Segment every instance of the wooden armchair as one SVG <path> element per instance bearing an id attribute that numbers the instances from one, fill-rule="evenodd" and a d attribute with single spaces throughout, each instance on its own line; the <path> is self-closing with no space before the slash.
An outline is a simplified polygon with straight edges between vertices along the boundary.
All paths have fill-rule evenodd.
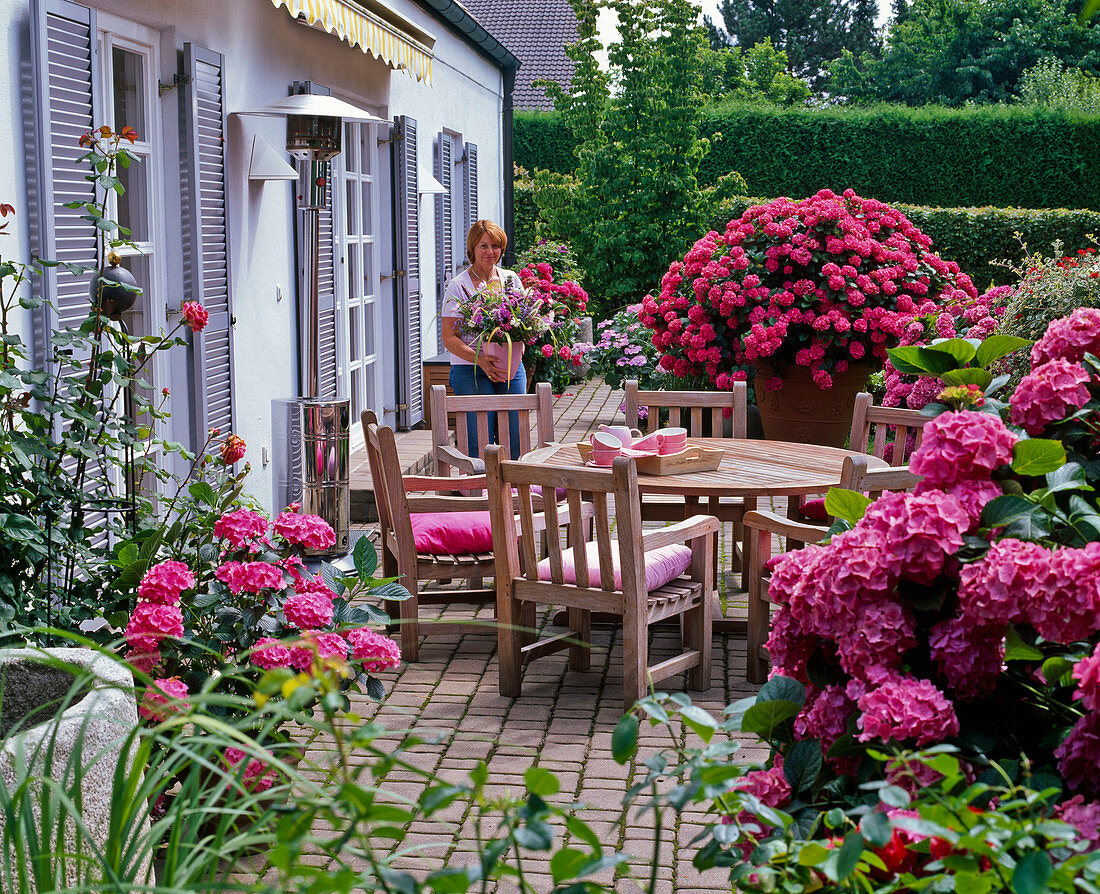
<path id="1" fill-rule="evenodd" d="M 393 429 L 378 425 L 372 410 L 363 410 L 362 420 L 380 528 L 381 560 L 384 576 L 397 576 L 412 595 L 408 600 L 388 603 L 387 609 L 398 623 L 403 657 L 410 662 L 418 661 L 420 633 L 433 628 L 454 632 L 485 631 L 485 624 L 419 620 L 420 604 L 492 604 L 496 598 L 493 589 L 478 589 L 481 579 L 494 576 L 494 560 L 488 514 L 489 504 L 487 498 L 440 495 L 455 490 L 455 477 L 402 476 Z M 444 526 L 452 520 L 464 539 L 481 544 L 479 550 L 446 552 L 446 544 L 418 550 L 417 539 L 439 539 L 444 536 L 430 526 Z M 420 582 L 445 580 L 468 579 L 476 589 L 419 591 Z M 472 491 L 485 488 L 484 475 L 462 480 Z M 464 513 L 463 517 L 441 518 L 454 513 Z"/>
<path id="2" fill-rule="evenodd" d="M 502 449 L 493 445 L 485 455 L 497 565 L 497 608 L 501 695 L 519 696 L 523 662 L 568 648 L 571 668 L 581 670 L 589 666 L 591 611 L 615 614 L 622 618 L 624 699 L 628 706 L 645 695 L 651 684 L 688 670 L 688 685 L 696 690 L 710 687 L 712 620 L 713 555 L 718 520 L 699 515 L 662 529 L 643 533 L 635 460 L 619 457 L 611 469 L 557 468 L 502 460 Z M 651 666 L 648 648 L 649 626 L 659 620 L 682 616 L 683 652 Z M 558 635 L 528 642 L 525 634 L 534 628 L 536 604 L 564 605 L 570 629 Z M 547 500 L 543 513 L 550 555 L 538 562 L 533 488 L 562 488 L 567 492 L 563 508 Z M 587 540 L 582 494 L 592 498 L 595 540 Z M 565 528 L 570 549 L 561 549 L 560 529 Z M 617 531 L 617 542 L 610 538 L 613 523 Z"/>
<path id="3" fill-rule="evenodd" d="M 828 527 L 795 521 L 767 511 L 750 511 L 745 514 L 743 522 L 747 536 L 749 563 L 747 641 L 747 681 L 762 684 L 767 678 L 769 663 L 766 645 L 769 632 L 771 603 L 768 591 L 770 575 L 765 569 L 772 556 L 772 537 L 779 536 L 787 538 L 788 548 L 792 544 L 819 543 L 827 537 Z M 840 487 L 865 493 L 875 497 L 886 491 L 904 491 L 913 489 L 921 478 L 905 469 L 887 469 L 869 470 L 866 456 L 845 457 Z"/>
<path id="4" fill-rule="evenodd" d="M 861 451 L 886 460 L 893 466 L 899 467 L 907 463 L 910 455 L 921 442 L 924 424 L 931 419 L 919 410 L 878 406 L 873 403 L 872 395 L 862 391 L 856 398 L 848 449 L 855 451 Z"/>
<path id="5" fill-rule="evenodd" d="M 547 383 L 537 383 L 534 394 L 512 395 L 448 395 L 443 385 L 433 386 L 431 397 L 431 428 L 436 474 L 442 476 L 450 474 L 452 468 L 466 474 L 484 474 L 484 452 L 490 442 L 490 419 L 495 420 L 498 442 L 508 447 L 511 439 L 512 414 L 516 415 L 520 453 L 526 453 L 535 447 L 545 446 L 555 440 L 551 386 Z M 467 422 L 472 416 L 474 421 L 477 438 L 476 451 L 471 449 Z M 457 447 L 450 445 L 449 418 L 452 414 L 456 417 L 455 434 Z M 535 421 L 536 443 L 532 444 L 532 413 Z"/>
<path id="6" fill-rule="evenodd" d="M 722 437 L 725 425 L 725 411 L 731 411 L 731 438 L 742 439 L 747 437 L 747 385 L 743 382 L 735 382 L 731 391 L 660 391 L 640 390 L 636 379 L 624 382 L 626 424 L 632 428 L 642 429 L 642 410 L 646 410 L 644 434 L 660 429 L 660 412 L 667 409 L 669 426 L 687 428 L 689 437 Z M 733 525 L 732 540 L 734 546 L 731 564 L 731 571 L 742 570 L 742 588 L 747 588 L 747 572 L 741 561 L 745 544 L 739 554 L 736 544 L 744 540 L 741 520 L 745 511 L 755 508 L 756 500 L 709 498 L 702 508 L 698 497 L 668 497 L 648 496 L 642 501 L 642 520 L 676 521 L 701 511 Z"/>

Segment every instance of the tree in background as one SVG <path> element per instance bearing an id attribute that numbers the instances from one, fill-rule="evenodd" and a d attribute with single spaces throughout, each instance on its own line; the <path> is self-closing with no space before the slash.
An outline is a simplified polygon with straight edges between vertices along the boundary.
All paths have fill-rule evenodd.
<path id="1" fill-rule="evenodd" d="M 579 40 L 568 52 L 577 64 L 570 90 L 546 86 L 563 118 L 578 137 L 576 179 L 536 171 L 536 200 L 554 238 L 570 243 L 587 272 L 585 285 L 591 296 L 594 314 L 638 299 L 656 287 L 671 260 L 681 255 L 704 228 L 722 197 L 744 183 L 738 177 L 728 189 L 700 190 L 696 174 L 710 144 L 698 135 L 703 105 L 698 60 L 704 37 L 696 24 L 698 9 L 688 0 L 606 0 L 619 18 L 619 40 L 607 49 L 615 93 L 595 62 L 595 19 L 601 0 L 575 0 Z"/>
<path id="2" fill-rule="evenodd" d="M 843 52 L 832 66 L 827 91 L 854 102 L 881 101 L 919 105 L 934 103 L 955 106 L 968 102 L 1006 102 L 1018 97 L 1022 75 L 1046 57 L 1094 74 L 1100 71 L 1100 31 L 1080 25 L 1076 19 L 1076 3 L 1063 0 L 912 0 L 894 3 L 895 20 L 880 58 L 869 53 Z"/>
<path id="3" fill-rule="evenodd" d="M 878 9 L 877 0 L 721 0 L 719 9 L 726 31 L 719 30 L 708 18 L 706 24 L 712 45 L 717 49 L 733 45 L 748 49 L 769 38 L 776 49 L 788 53 L 791 74 L 807 79 L 815 91 L 821 88 L 828 76 L 827 64 L 836 59 L 846 50 L 857 56 L 878 51 L 879 42 L 875 25 Z"/>
<path id="4" fill-rule="evenodd" d="M 769 37 L 745 51 L 735 46 L 716 49 L 707 46 L 700 49 L 704 91 L 713 100 L 730 98 L 752 102 L 764 102 L 784 106 L 802 105 L 810 98 L 811 91 L 807 82 L 789 74 L 789 60 L 786 52 L 775 48 Z"/>

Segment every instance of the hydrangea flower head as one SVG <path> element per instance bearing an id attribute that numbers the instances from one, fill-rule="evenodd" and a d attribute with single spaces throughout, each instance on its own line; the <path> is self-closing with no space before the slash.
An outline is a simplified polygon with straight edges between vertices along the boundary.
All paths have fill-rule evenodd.
<path id="1" fill-rule="evenodd" d="M 138 596 L 141 600 L 168 605 L 178 603 L 182 593 L 195 587 L 196 582 L 193 574 L 185 563 L 172 560 L 167 560 L 151 567 L 144 575 L 138 589 Z"/>
<path id="2" fill-rule="evenodd" d="M 910 467 L 913 472 L 924 476 L 926 487 L 948 487 L 962 480 L 987 477 L 1001 466 L 1011 463 L 1013 447 L 1018 440 L 996 415 L 981 412 L 964 410 L 941 414 L 924 425 L 922 442 L 911 458 Z"/>

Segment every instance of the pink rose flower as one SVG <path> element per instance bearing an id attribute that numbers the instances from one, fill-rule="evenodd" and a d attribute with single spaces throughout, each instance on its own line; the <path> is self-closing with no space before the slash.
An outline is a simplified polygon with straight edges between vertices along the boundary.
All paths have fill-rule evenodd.
<path id="1" fill-rule="evenodd" d="M 177 712 L 186 712 L 190 706 L 186 699 L 189 692 L 187 686 L 177 677 L 156 679 L 146 690 L 138 707 L 138 714 L 147 720 L 162 721 Z"/>
<path id="2" fill-rule="evenodd" d="M 265 541 L 268 533 L 268 522 L 264 515 L 242 508 L 222 515 L 215 523 L 214 532 L 217 537 L 228 540 L 233 549 L 239 549 L 254 546 Z"/>
<path id="3" fill-rule="evenodd" d="M 186 325 L 194 332 L 200 332 L 207 326 L 209 319 L 209 315 L 206 309 L 198 303 L 193 301 L 187 301 L 182 304 L 181 309 L 181 315 Z"/>
<path id="4" fill-rule="evenodd" d="M 138 589 L 138 598 L 145 601 L 166 604 L 178 603 L 181 593 L 195 587 L 195 578 L 187 565 L 180 561 L 167 560 L 151 567 L 144 575 Z"/>
<path id="5" fill-rule="evenodd" d="M 241 460 L 245 456 L 246 450 L 246 443 L 238 436 L 234 434 L 229 434 L 223 443 L 220 450 L 220 456 L 224 464 L 227 466 L 233 465 Z"/>
<path id="6" fill-rule="evenodd" d="M 395 641 L 368 628 L 362 628 L 348 632 L 347 638 L 352 648 L 352 657 L 362 662 L 365 671 L 374 672 L 397 667 L 400 663 L 401 657 L 400 648 Z"/>

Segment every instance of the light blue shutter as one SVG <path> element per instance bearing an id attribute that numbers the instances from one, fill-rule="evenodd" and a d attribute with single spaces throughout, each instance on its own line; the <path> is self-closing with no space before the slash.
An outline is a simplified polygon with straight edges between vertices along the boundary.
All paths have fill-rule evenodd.
<path id="1" fill-rule="evenodd" d="M 392 148 L 393 191 L 395 212 L 394 238 L 395 242 L 395 276 L 397 302 L 398 368 L 397 372 L 398 402 L 397 424 L 399 428 L 408 429 L 423 420 L 421 325 L 421 294 L 419 264 L 418 174 L 416 121 L 406 116 L 397 116 L 394 126 Z"/>
<path id="2" fill-rule="evenodd" d="M 473 224 L 479 219 L 478 198 L 478 148 L 476 144 L 466 142 L 465 147 L 466 159 L 464 169 L 464 193 L 466 201 L 465 214 L 465 226 L 464 230 L 467 234 Z"/>
<path id="3" fill-rule="evenodd" d="M 446 191 L 436 195 L 435 210 L 436 272 L 436 318 L 441 321 L 446 284 L 454 274 L 453 238 L 454 206 L 452 192 L 453 170 L 453 137 L 441 131 L 438 136 L 434 161 L 434 172 L 436 178 Z M 441 323 L 437 328 L 437 348 L 439 353 L 443 352 Z"/>
<path id="4" fill-rule="evenodd" d="M 184 287 L 185 299 L 202 303 L 211 317 L 203 332 L 193 334 L 195 446 L 204 444 L 210 427 L 229 433 L 234 428 L 234 406 L 232 380 L 232 315 L 229 284 L 229 262 L 225 172 L 225 105 L 222 55 L 186 42 L 184 46 L 184 72 L 189 81 L 180 90 L 183 145 L 183 173 L 182 205 L 185 252 Z"/>
<path id="5" fill-rule="evenodd" d="M 95 12 L 64 0 L 34 0 L 32 42 L 35 133 L 30 141 L 34 148 L 28 159 L 29 214 L 32 225 L 32 252 L 39 257 L 89 267 L 96 265 L 97 243 L 95 226 L 82 218 L 84 210 L 64 208 L 65 203 L 96 201 L 94 182 L 86 179 L 87 166 L 78 160 L 88 151 L 79 145 L 79 138 L 96 124 L 99 91 Z M 74 275 L 62 267 L 53 267 L 35 281 L 47 300 L 35 321 L 35 349 L 41 363 L 50 358 L 49 333 L 55 328 L 80 326 L 90 311 L 89 287 L 92 274 Z"/>

